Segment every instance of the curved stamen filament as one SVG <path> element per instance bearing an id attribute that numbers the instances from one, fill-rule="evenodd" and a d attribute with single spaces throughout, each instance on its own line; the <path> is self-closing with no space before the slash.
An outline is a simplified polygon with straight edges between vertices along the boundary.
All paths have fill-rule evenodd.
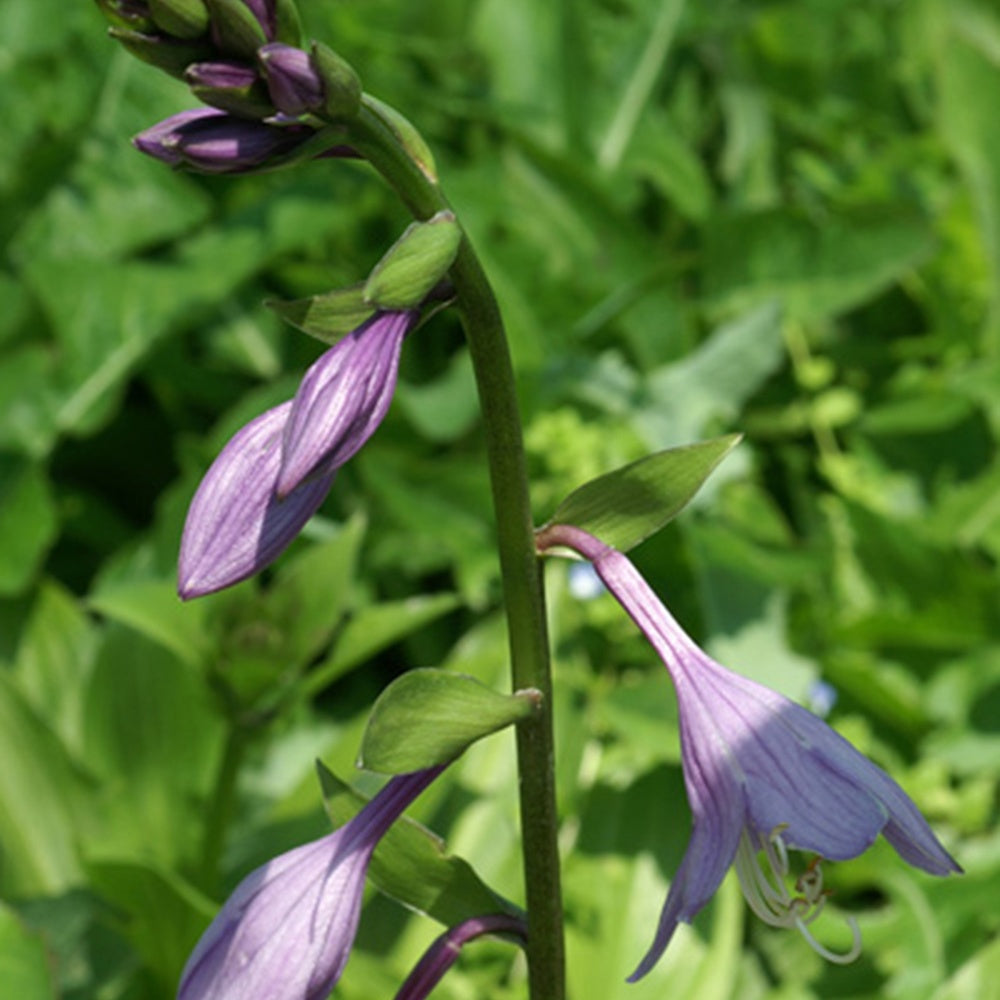
<path id="1" fill-rule="evenodd" d="M 735 859 L 735 865 L 744 895 L 752 911 L 769 926 L 798 929 L 809 945 L 824 959 L 839 964 L 846 964 L 856 959 L 861 952 L 862 942 L 857 922 L 852 916 L 846 919 L 852 934 L 852 947 L 844 954 L 834 953 L 818 942 L 808 928 L 824 910 L 830 892 L 824 888 L 820 857 L 814 858 L 795 882 L 796 895 L 792 896 L 786 885 L 789 869 L 787 846 L 782 835 L 786 826 L 782 825 L 774 829 L 767 838 L 745 827 L 742 832 Z M 766 871 L 759 858 L 761 852 L 766 859 Z"/>

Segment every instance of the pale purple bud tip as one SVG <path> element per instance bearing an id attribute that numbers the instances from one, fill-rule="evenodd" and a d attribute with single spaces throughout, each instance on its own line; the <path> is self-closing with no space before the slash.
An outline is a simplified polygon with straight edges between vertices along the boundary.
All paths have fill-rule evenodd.
<path id="1" fill-rule="evenodd" d="M 290 116 L 296 116 L 321 109 L 324 103 L 325 95 L 323 83 L 316 71 L 309 55 L 300 49 L 276 41 L 259 49 L 257 55 L 265 76 L 272 101 L 278 110 Z"/>
<path id="2" fill-rule="evenodd" d="M 292 406 L 290 401 L 265 412 L 238 431 L 220 453 L 204 477 L 190 504 L 181 542 L 178 591 L 183 599 L 201 596 L 235 584 L 268 566 L 293 540 L 324 499 L 334 479 L 332 471 L 312 479 L 280 500 L 274 490 L 281 459 L 281 436 Z"/>
<path id="3" fill-rule="evenodd" d="M 380 313 L 341 340 L 318 359 L 306 373 L 295 396 L 284 434 L 283 455 L 276 488 L 279 496 L 289 495 L 316 474 L 327 474 L 349 460 L 373 434 L 386 415 L 395 389 L 402 341 L 419 316 L 415 311 Z"/>
<path id="4" fill-rule="evenodd" d="M 248 875 L 234 891 L 197 944 L 183 970 L 177 1000 L 324 1000 L 340 977 L 352 949 L 357 930 L 367 868 L 378 841 L 414 798 L 440 773 L 441 767 L 395 777 L 351 820 L 333 833 L 280 855 Z"/>
<path id="5" fill-rule="evenodd" d="M 251 87 L 258 79 L 258 75 L 254 69 L 246 64 L 234 61 L 214 61 L 193 64 L 186 69 L 185 82 L 192 86 L 223 89 L 239 89 Z"/>
<path id="6" fill-rule="evenodd" d="M 134 137 L 133 143 L 140 151 L 172 166 L 186 166 L 203 173 L 235 173 L 259 168 L 291 152 L 314 134 L 311 129 L 293 126 L 276 127 L 230 115 L 212 108 L 201 108 L 176 114 Z"/>

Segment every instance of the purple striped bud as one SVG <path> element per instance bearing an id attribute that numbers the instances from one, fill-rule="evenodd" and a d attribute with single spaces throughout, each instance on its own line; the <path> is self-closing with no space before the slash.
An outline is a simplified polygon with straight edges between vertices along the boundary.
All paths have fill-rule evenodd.
<path id="1" fill-rule="evenodd" d="M 357 452 L 375 431 L 385 416 L 395 389 L 399 360 L 403 339 L 419 317 L 415 311 L 379 313 L 330 348 L 307 371 L 296 394 L 284 432 L 281 466 L 275 487 L 280 496 L 288 496 L 312 477 L 341 466 Z"/>
<path id="2" fill-rule="evenodd" d="M 178 591 L 183 600 L 204 595 L 243 581 L 268 565 L 288 546 L 324 500 L 335 476 L 333 471 L 312 479 L 280 500 L 274 491 L 281 460 L 281 439 L 292 405 L 289 401 L 265 412 L 238 431 L 218 455 L 201 482 L 190 504 L 181 541 Z"/>
<path id="3" fill-rule="evenodd" d="M 325 837 L 282 854 L 244 877 L 194 948 L 182 974 L 177 1000 L 324 1000 L 343 972 L 356 936 L 367 869 L 378 842 L 407 807 L 441 771 L 441 767 L 395 777 L 349 822 Z"/>
<path id="4" fill-rule="evenodd" d="M 300 49 L 278 42 L 262 46 L 256 54 L 265 75 L 272 102 L 279 111 L 294 117 L 321 109 L 324 102 L 324 86 L 316 71 L 308 54 Z"/>
<path id="5" fill-rule="evenodd" d="M 310 128 L 294 126 L 279 127 L 239 118 L 214 109 L 203 108 L 181 112 L 142 132 L 133 139 L 133 143 L 140 151 L 172 166 L 185 166 L 203 173 L 240 173 L 276 165 L 315 134 Z"/>

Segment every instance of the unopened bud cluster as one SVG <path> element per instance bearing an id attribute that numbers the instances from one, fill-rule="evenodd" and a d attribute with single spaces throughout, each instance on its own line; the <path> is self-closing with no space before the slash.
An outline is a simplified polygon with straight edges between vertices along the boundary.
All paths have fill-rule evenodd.
<path id="1" fill-rule="evenodd" d="M 186 82 L 195 96 L 210 108 L 178 114 L 136 136 L 135 144 L 141 151 L 172 165 L 209 173 L 242 173 L 277 166 L 296 156 L 317 152 L 306 145 L 323 125 L 352 119 L 361 105 L 361 84 L 354 69 L 329 48 L 316 42 L 307 51 L 299 47 L 300 27 L 294 0 L 96 0 L 111 24 L 110 34 L 137 57 Z"/>

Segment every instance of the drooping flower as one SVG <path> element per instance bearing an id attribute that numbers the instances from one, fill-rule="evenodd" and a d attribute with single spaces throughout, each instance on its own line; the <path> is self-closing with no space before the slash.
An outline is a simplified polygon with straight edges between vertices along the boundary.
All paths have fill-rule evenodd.
<path id="1" fill-rule="evenodd" d="M 203 173 L 242 173 L 278 164 L 314 136 L 314 130 L 298 125 L 278 126 L 235 116 L 213 108 L 199 108 L 177 113 L 133 137 L 133 144 L 142 152 L 172 166 L 184 166 Z"/>
<path id="2" fill-rule="evenodd" d="M 469 919 L 443 933 L 434 940 L 397 993 L 395 1000 L 424 1000 L 455 962 L 463 946 L 471 940 L 487 934 L 499 934 L 512 937 L 522 944 L 527 940 L 527 925 L 523 919 L 507 914 L 492 914 Z"/>
<path id="3" fill-rule="evenodd" d="M 325 499 L 338 469 L 361 448 L 385 417 L 395 388 L 402 340 L 417 318 L 416 311 L 379 313 L 326 351 L 308 370 L 294 399 L 265 412 L 238 431 L 223 448 L 202 480 L 190 504 L 181 541 L 177 590 L 185 600 L 228 587 L 264 569 L 288 546 Z"/>
<path id="4" fill-rule="evenodd" d="M 248 875 L 236 888 L 195 947 L 183 970 L 177 1000 L 324 1000 L 344 970 L 357 931 L 366 873 L 373 851 L 384 834 L 406 808 L 442 770 L 438 767 L 394 778 L 350 821 L 329 835 L 280 855 Z"/>
<path id="5" fill-rule="evenodd" d="M 688 637 L 625 555 L 578 528 L 553 524 L 538 535 L 539 551 L 558 546 L 571 548 L 590 560 L 607 588 L 649 640 L 669 671 L 678 697 L 683 771 L 693 818 L 691 841 L 671 885 L 653 943 L 629 980 L 633 981 L 647 974 L 666 949 L 679 921 L 690 922 L 716 891 L 729 867 L 735 863 L 745 897 L 755 913 L 772 926 L 797 927 L 820 954 L 833 961 L 851 961 L 860 952 L 860 935 L 851 920 L 854 945 L 846 955 L 831 954 L 813 938 L 808 928 L 826 903 L 820 860 L 846 860 L 862 854 L 881 832 L 904 860 L 934 876 L 962 871 L 935 836 L 918 809 L 896 782 L 820 719 L 769 688 L 735 674 L 711 659 Z M 789 848 L 816 855 L 790 892 L 784 883 L 789 871 Z"/>

